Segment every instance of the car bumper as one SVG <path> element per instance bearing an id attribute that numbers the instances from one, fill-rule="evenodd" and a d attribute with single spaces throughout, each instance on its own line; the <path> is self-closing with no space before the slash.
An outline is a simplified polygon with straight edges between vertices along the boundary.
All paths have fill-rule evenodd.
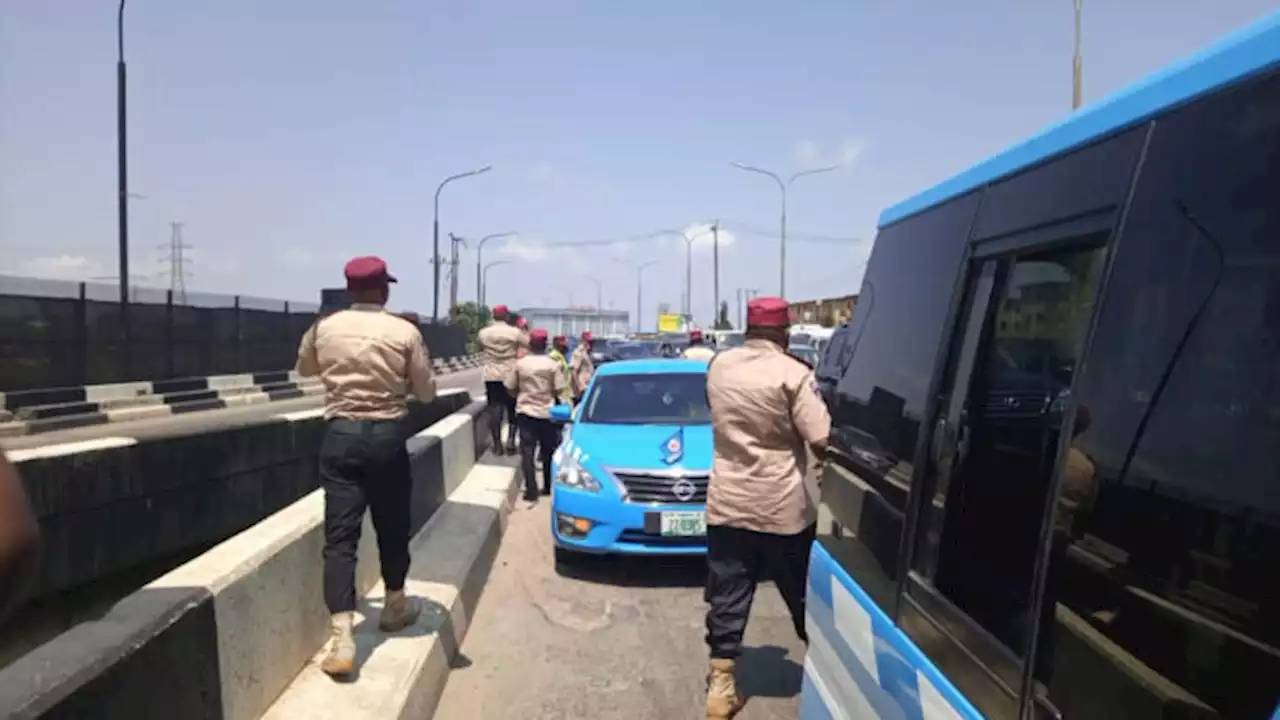
<path id="1" fill-rule="evenodd" d="M 683 504 L 661 505 L 623 503 L 615 498 L 557 485 L 553 488 L 551 520 L 552 537 L 557 548 L 584 553 L 642 555 L 700 555 L 706 552 L 706 536 L 686 537 L 664 537 L 659 534 L 645 532 L 645 513 L 670 512 L 705 511 L 705 504 Z M 588 520 L 592 525 L 584 535 L 562 533 L 561 518 Z"/>

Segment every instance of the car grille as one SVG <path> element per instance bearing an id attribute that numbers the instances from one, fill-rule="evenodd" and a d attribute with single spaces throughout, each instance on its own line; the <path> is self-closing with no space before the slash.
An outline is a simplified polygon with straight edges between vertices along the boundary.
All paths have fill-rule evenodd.
<path id="1" fill-rule="evenodd" d="M 701 504 L 706 502 L 709 474 L 678 476 L 650 473 L 619 471 L 611 471 L 613 475 L 626 489 L 628 502 L 674 504 Z M 694 488 L 694 494 L 687 501 L 678 498 L 673 488 L 682 480 L 687 480 Z"/>
<path id="2" fill-rule="evenodd" d="M 622 542 L 639 544 L 681 547 L 694 547 L 706 545 L 706 536 L 668 536 L 646 533 L 640 530 L 623 530 L 619 535 L 618 541 Z"/>

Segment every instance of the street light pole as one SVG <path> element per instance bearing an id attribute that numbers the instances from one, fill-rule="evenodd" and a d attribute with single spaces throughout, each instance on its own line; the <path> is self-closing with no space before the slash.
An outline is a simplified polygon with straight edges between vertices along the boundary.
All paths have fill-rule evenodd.
<path id="1" fill-rule="evenodd" d="M 1073 92 L 1072 109 L 1078 109 L 1082 103 L 1082 51 L 1081 47 L 1082 23 L 1082 0 L 1074 0 L 1074 43 L 1073 66 Z"/>
<path id="2" fill-rule="evenodd" d="M 801 171 L 792 175 L 784 182 L 782 178 L 773 172 L 767 170 L 737 162 L 729 163 L 738 169 L 767 176 L 774 180 L 779 188 L 781 196 L 780 231 L 780 296 L 786 298 L 786 261 L 787 239 L 787 204 L 789 187 L 799 178 L 811 175 L 830 172 L 839 169 L 841 165 L 834 165 Z"/>
<path id="3" fill-rule="evenodd" d="M 481 276 L 481 283 L 480 302 L 483 307 L 487 299 L 487 275 L 489 270 L 494 267 L 501 265 L 510 264 L 511 261 L 501 260 L 491 262 L 484 266 Z"/>
<path id="4" fill-rule="evenodd" d="M 640 263 L 615 258 L 616 262 L 628 265 L 635 269 L 637 274 L 636 305 L 635 331 L 639 332 L 642 325 L 641 320 L 642 296 L 642 285 L 643 271 L 647 268 L 656 264 L 659 261 L 653 260 Z"/>
<path id="5" fill-rule="evenodd" d="M 118 188 L 118 256 L 120 284 L 119 295 L 122 313 L 128 314 L 129 293 L 128 282 L 124 279 L 129 277 L 128 240 L 128 205 L 129 197 L 127 177 L 127 71 L 124 55 L 124 15 L 126 0 L 120 0 L 118 8 L 117 23 L 117 132 Z M 124 327 L 128 328 L 127 315 L 124 321 Z"/>
<path id="6" fill-rule="evenodd" d="M 708 228 L 691 236 L 680 230 L 666 230 L 660 231 L 654 235 L 662 235 L 666 234 L 680 236 L 686 242 L 686 272 L 684 296 L 684 302 L 682 310 L 686 318 L 692 317 L 691 279 L 692 275 L 692 246 L 694 241 L 706 233 L 715 231 L 715 228 Z"/>
<path id="7" fill-rule="evenodd" d="M 438 322 L 439 317 L 440 273 L 439 232 L 439 206 L 440 196 L 445 186 L 456 180 L 481 174 L 490 171 L 493 167 L 488 165 L 481 168 L 447 177 L 438 186 L 434 196 L 433 229 L 433 322 Z"/>
<path id="8" fill-rule="evenodd" d="M 476 281 L 477 279 L 477 303 L 483 307 L 484 301 L 482 290 L 482 254 L 484 245 L 489 241 L 495 239 L 514 236 L 516 232 L 502 232 L 488 235 L 480 239 L 477 244 Z"/>

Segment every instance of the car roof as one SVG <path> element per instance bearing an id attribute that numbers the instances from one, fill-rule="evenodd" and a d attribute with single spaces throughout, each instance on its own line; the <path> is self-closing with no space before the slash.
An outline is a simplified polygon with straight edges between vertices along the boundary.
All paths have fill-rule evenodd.
<path id="1" fill-rule="evenodd" d="M 660 374 L 706 374 L 708 361 L 703 361 L 687 359 L 645 359 L 623 360 L 606 364 L 596 369 L 596 377 L 616 375 Z"/>

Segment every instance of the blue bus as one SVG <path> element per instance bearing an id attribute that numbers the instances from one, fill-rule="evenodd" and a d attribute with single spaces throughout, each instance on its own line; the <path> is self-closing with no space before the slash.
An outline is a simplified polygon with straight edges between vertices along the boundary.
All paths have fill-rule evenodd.
<path id="1" fill-rule="evenodd" d="M 818 538 L 811 555 L 802 718 L 1063 718 L 1076 719 L 1273 718 L 1280 695 L 1280 12 L 884 213 L 855 311 L 838 351 L 825 353 L 818 375 L 833 379 L 826 393 L 833 420 L 831 459 L 822 479 Z"/>

